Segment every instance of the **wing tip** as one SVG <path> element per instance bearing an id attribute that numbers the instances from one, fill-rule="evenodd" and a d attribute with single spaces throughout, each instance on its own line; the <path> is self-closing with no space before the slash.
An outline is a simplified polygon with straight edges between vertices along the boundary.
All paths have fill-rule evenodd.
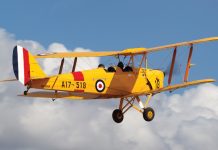
<path id="1" fill-rule="evenodd" d="M 214 79 L 202 79 L 204 80 L 200 80 L 198 81 L 202 81 L 203 84 L 204 82 L 207 83 L 216 82 L 216 80 Z"/>

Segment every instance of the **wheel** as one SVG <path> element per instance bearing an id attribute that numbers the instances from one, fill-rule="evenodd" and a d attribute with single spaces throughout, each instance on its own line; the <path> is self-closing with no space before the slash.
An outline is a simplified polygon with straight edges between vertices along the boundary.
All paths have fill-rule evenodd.
<path id="1" fill-rule="evenodd" d="M 24 95 L 27 95 L 27 91 L 24 91 Z"/>
<path id="2" fill-rule="evenodd" d="M 143 114 L 143 118 L 147 121 L 152 121 L 155 115 L 155 113 L 153 109 L 149 107 L 147 108 L 145 108 Z"/>
<path id="3" fill-rule="evenodd" d="M 112 114 L 112 116 L 113 120 L 117 123 L 121 123 L 122 122 L 124 117 L 122 111 L 119 109 L 115 109 Z"/>

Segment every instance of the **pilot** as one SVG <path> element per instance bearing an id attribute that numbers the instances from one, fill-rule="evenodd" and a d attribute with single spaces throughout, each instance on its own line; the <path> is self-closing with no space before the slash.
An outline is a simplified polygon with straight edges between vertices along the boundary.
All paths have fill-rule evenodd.
<path id="1" fill-rule="evenodd" d="M 117 65 L 117 67 L 118 67 L 123 71 L 124 66 L 123 62 L 119 61 Z"/>
<path id="2" fill-rule="evenodd" d="M 99 63 L 98 68 L 104 68 L 105 70 L 105 65 L 104 64 L 100 64 Z"/>

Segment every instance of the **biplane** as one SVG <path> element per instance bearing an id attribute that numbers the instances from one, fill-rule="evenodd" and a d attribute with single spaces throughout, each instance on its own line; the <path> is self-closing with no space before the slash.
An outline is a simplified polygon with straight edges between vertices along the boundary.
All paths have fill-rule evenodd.
<path id="1" fill-rule="evenodd" d="M 119 103 L 118 108 L 113 111 L 112 116 L 113 120 L 117 123 L 123 122 L 124 114 L 131 108 L 133 108 L 142 114 L 145 121 L 152 121 L 155 115 L 153 108 L 149 107 L 149 103 L 153 95 L 163 92 L 205 83 L 214 82 L 216 81 L 213 79 L 207 79 L 191 81 L 188 81 L 189 71 L 190 71 L 193 48 L 195 44 L 218 40 L 218 37 L 211 37 L 202 39 L 191 41 L 150 48 L 131 48 L 120 51 L 90 52 L 60 52 L 39 54 L 33 55 L 26 49 L 17 45 L 13 50 L 13 69 L 16 79 L 28 88 L 21 96 L 28 97 L 51 98 L 52 100 L 59 99 L 84 100 L 97 99 L 108 99 L 115 98 L 119 99 Z M 117 65 L 106 67 L 102 64 L 100 64 L 94 69 L 79 71 L 75 71 L 77 63 L 77 59 L 81 57 L 106 57 L 104 56 L 128 57 L 128 63 L 124 65 L 122 61 L 118 61 Z M 147 67 L 147 58 L 148 54 L 168 49 L 172 49 L 172 55 L 169 74 L 167 79 L 167 85 L 164 87 L 165 74 L 163 70 L 157 69 L 152 69 Z M 171 83 L 173 76 L 178 47 L 188 47 L 189 51 L 183 80 L 181 83 L 172 85 Z M 41 68 L 36 59 L 44 59 L 46 58 L 61 58 L 59 72 L 57 75 L 47 76 Z M 72 71 L 68 73 L 62 73 L 65 58 L 73 58 L 72 65 Z M 137 55 L 141 55 L 141 60 L 136 60 L 140 62 L 137 67 L 135 61 Z M 145 100 L 141 100 L 140 96 L 146 96 Z M 39 89 L 36 91 L 28 92 L 31 89 Z"/>

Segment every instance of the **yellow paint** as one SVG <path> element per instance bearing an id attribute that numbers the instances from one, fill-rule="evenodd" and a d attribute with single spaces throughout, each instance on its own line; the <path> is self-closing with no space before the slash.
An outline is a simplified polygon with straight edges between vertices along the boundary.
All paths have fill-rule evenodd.
<path id="1" fill-rule="evenodd" d="M 30 76 L 32 79 L 37 78 L 42 78 L 46 77 L 45 73 L 43 72 L 41 68 L 38 64 L 38 63 L 32 55 L 31 53 L 28 53 L 29 57 L 30 71 Z"/>
<path id="2" fill-rule="evenodd" d="M 40 79 L 33 79 L 30 84 L 31 84 L 31 88 L 44 89 L 48 90 L 69 91 L 69 92 L 82 91 L 84 90 L 84 93 L 96 94 L 107 97 L 113 97 L 122 96 L 135 93 L 141 92 L 145 90 L 149 91 L 152 90 L 158 89 L 163 87 L 164 76 L 162 71 L 158 70 L 154 70 L 142 68 L 135 68 L 133 72 L 123 72 L 120 68 L 116 68 L 116 72 L 108 72 L 102 68 L 97 68 L 97 69 L 82 71 L 81 74 L 83 73 L 84 81 L 75 81 L 73 74 L 71 73 L 48 77 Z M 101 79 L 105 84 L 105 88 L 103 92 L 98 92 L 96 88 L 96 82 Z"/>

